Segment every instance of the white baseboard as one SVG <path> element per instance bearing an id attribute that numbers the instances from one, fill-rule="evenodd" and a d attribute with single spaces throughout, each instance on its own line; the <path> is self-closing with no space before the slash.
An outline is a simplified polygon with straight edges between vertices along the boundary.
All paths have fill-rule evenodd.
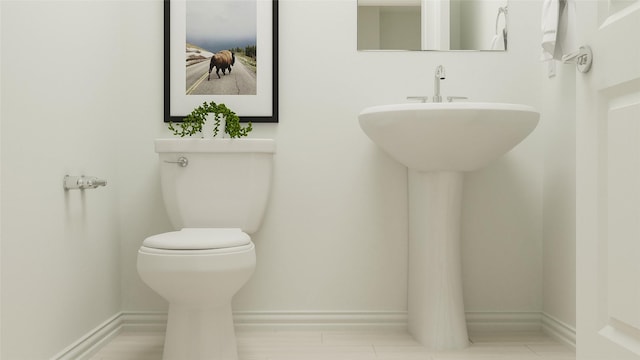
<path id="1" fill-rule="evenodd" d="M 471 332 L 505 332 L 540 331 L 542 327 L 541 316 L 541 312 L 466 312 L 467 329 Z"/>
<path id="2" fill-rule="evenodd" d="M 89 332 L 84 336 L 52 358 L 51 360 L 83 360 L 87 359 L 105 345 L 121 331 L 122 324 L 121 313 L 118 313 L 107 320 L 100 325 Z"/>
<path id="3" fill-rule="evenodd" d="M 234 312 L 234 322 L 237 329 L 250 330 L 321 330 L 325 331 L 334 330 L 407 330 L 407 312 Z"/>
<path id="4" fill-rule="evenodd" d="M 571 346 L 574 348 L 576 347 L 576 329 L 552 316 L 542 312 L 542 316 L 541 320 L 542 324 L 542 329 L 544 332 L 558 340 Z"/>
<path id="5" fill-rule="evenodd" d="M 167 312 L 164 312 L 124 311 L 119 314 L 122 320 L 121 327 L 123 331 L 131 331 L 135 332 L 139 331 L 158 332 L 163 332 L 166 330 L 167 316 Z"/>
<path id="6" fill-rule="evenodd" d="M 343 330 L 407 330 L 407 312 L 399 312 L 234 312 L 234 320 L 237 329 L 248 330 L 313 330 L 320 331 Z M 121 331 L 165 332 L 166 328 L 167 312 L 146 312 L 124 311 L 112 317 L 50 360 L 87 360 Z M 575 329 L 546 314 L 538 312 L 468 312 L 466 316 L 469 331 L 476 332 L 544 331 L 557 339 L 575 347 Z"/>
<path id="7" fill-rule="evenodd" d="M 234 322 L 236 329 L 247 330 L 271 330 L 275 331 L 282 330 L 339 330 L 390 329 L 407 330 L 407 317 L 406 312 L 247 312 L 242 312 L 234 312 Z M 121 312 L 122 329 L 128 331 L 153 331 L 161 332 L 166 330 L 167 312 Z"/>
<path id="8" fill-rule="evenodd" d="M 466 313 L 468 331 L 485 332 L 536 331 L 542 331 L 555 339 L 576 348 L 576 332 L 575 328 L 567 324 L 548 314 L 539 312 L 509 312 L 505 313 L 495 312 L 480 312 L 476 313 Z"/>
<path id="9" fill-rule="evenodd" d="M 387 330 L 391 329 L 400 330 L 407 330 L 407 312 L 398 312 L 234 312 L 234 322 L 237 329 L 248 330 L 322 330 L 326 331 L 335 330 Z M 484 332 L 509 331 L 539 331 L 543 329 L 543 314 L 539 312 L 467 312 L 466 316 L 468 329 L 472 331 Z M 164 331 L 166 327 L 167 314 L 163 312 L 122 312 L 123 329 L 137 331 Z"/>

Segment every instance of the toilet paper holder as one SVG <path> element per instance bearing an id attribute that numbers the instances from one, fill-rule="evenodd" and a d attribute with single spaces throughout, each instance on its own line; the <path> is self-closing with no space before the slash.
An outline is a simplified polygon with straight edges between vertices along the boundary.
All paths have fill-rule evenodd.
<path id="1" fill-rule="evenodd" d="M 96 177 L 88 176 L 80 175 L 82 176 L 75 176 L 65 175 L 63 182 L 64 191 L 76 189 L 80 190 L 91 189 L 95 189 L 101 186 L 107 186 L 107 181 Z"/>

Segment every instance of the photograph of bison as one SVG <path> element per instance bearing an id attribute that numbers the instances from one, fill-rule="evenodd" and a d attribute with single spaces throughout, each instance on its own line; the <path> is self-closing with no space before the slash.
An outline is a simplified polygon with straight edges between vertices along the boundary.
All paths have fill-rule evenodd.
<path id="1" fill-rule="evenodd" d="M 186 79 L 185 90 L 187 95 L 255 95 L 257 87 L 257 48 L 256 44 L 257 34 L 257 20 L 256 9 L 258 0 L 218 0 L 212 1 L 186 0 Z M 210 75 L 215 70 L 215 76 Z"/>
<path id="2" fill-rule="evenodd" d="M 207 79 L 209 82 L 211 73 L 214 67 L 216 67 L 216 75 L 220 78 L 219 72 L 221 69 L 224 75 L 227 70 L 231 73 L 231 66 L 235 64 L 235 54 L 227 49 L 222 51 L 218 52 L 212 56 L 210 61 L 209 68 L 209 74 Z"/>

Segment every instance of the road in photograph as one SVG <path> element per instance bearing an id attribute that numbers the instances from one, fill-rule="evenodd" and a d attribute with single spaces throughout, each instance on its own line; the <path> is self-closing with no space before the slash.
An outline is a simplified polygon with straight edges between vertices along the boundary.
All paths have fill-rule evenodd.
<path id="1" fill-rule="evenodd" d="M 210 80 L 207 80 L 209 65 L 209 61 L 204 61 L 191 65 L 186 68 L 186 95 L 256 95 L 256 74 L 237 58 L 231 72 L 226 71 L 226 75 L 220 70 L 220 78 L 215 74 L 216 68 L 212 69 Z"/>

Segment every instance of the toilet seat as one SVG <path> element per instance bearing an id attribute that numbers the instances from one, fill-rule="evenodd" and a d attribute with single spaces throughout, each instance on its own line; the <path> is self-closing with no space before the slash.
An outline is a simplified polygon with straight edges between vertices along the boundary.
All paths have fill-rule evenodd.
<path id="1" fill-rule="evenodd" d="M 248 234 L 244 233 L 238 228 L 185 228 L 179 231 L 169 232 L 151 236 L 145 239 L 142 246 L 148 249 L 175 251 L 185 251 L 218 250 L 240 247 L 245 247 L 251 244 L 251 240 Z"/>

